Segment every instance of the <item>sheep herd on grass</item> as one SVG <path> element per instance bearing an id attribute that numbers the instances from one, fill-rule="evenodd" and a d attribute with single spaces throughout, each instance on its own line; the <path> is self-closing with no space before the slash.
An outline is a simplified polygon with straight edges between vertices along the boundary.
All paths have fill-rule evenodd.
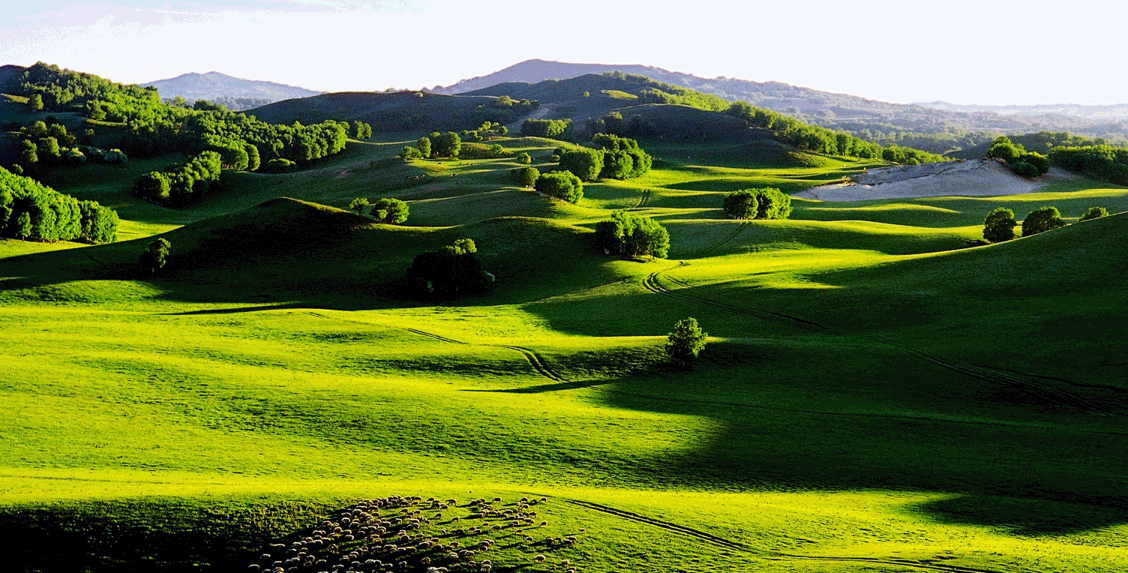
<path id="1" fill-rule="evenodd" d="M 499 498 L 471 500 L 462 504 L 454 499 L 391 496 L 359 502 L 337 511 L 333 516 L 289 543 L 274 543 L 246 568 L 247 573 L 429 573 L 525 571 L 552 571 L 556 573 L 577 573 L 578 569 L 569 559 L 550 560 L 546 553 L 567 549 L 579 543 L 578 536 L 531 535 L 548 526 L 548 521 L 539 518 L 535 508 L 546 503 L 548 498 L 524 498 L 507 504 Z M 495 563 L 499 558 L 481 558 L 496 547 L 515 550 L 524 556 L 506 560 L 514 563 Z"/>

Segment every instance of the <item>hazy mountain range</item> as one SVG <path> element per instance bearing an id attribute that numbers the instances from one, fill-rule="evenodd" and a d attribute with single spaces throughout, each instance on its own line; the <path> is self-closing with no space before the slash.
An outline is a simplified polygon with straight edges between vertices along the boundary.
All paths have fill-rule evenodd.
<path id="1" fill-rule="evenodd" d="M 321 92 L 274 82 L 249 80 L 233 77 L 217 72 L 201 73 L 189 73 L 173 78 L 144 83 L 139 85 L 156 87 L 162 98 L 169 99 L 180 97 L 190 102 L 200 99 L 222 104 L 232 109 L 240 110 L 249 109 L 282 100 L 308 97 L 321 94 Z"/>

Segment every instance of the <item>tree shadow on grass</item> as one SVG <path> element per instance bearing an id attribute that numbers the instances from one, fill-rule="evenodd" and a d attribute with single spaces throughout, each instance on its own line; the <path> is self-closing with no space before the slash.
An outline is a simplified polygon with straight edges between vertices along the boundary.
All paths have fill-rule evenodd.
<path id="1" fill-rule="evenodd" d="M 973 494 L 952 496 L 920 503 L 908 509 L 934 521 L 946 524 L 988 526 L 1005 530 L 1008 534 L 1020 536 L 1056 536 L 1082 533 L 1124 524 L 1128 519 L 1122 502 L 1112 501 L 1113 505 L 1106 506 L 1086 502 L 1072 503 L 1066 500 L 1056 501 L 1049 500 Z"/>

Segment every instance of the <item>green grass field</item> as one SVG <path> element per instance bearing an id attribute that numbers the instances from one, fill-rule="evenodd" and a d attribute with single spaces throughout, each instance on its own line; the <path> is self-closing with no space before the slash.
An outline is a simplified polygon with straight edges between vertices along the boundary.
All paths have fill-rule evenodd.
<path id="1" fill-rule="evenodd" d="M 291 539 L 356 500 L 398 495 L 460 499 L 548 497 L 536 510 L 549 524 L 498 533 L 494 571 L 559 572 L 568 558 L 582 571 L 976 571 L 1124 571 L 1128 566 L 1125 340 L 1128 215 L 1118 215 L 999 245 L 969 248 L 990 209 L 1007 205 L 1021 215 L 1046 203 L 1058 206 L 1071 223 L 1092 204 L 1128 212 L 1128 190 L 1085 180 L 1034 195 L 826 203 L 796 199 L 790 220 L 740 222 L 722 216 L 723 193 L 756 185 L 799 191 L 875 165 L 827 157 L 788 164 L 766 142 L 762 156 L 723 144 L 644 143 L 661 161 L 642 179 L 588 184 L 579 205 L 556 203 L 509 183 L 513 158 L 404 163 L 393 157 L 412 138 L 387 136 L 290 175 L 232 173 L 227 192 L 176 212 L 135 200 L 127 192 L 133 176 L 173 158 L 132 162 L 126 169 L 89 166 L 53 178 L 56 189 L 117 208 L 123 219 L 119 242 L 101 246 L 0 241 L 0 393 L 8 414 L 0 422 L 0 522 L 8 567 L 18 571 L 241 571 L 271 542 Z M 418 300 L 404 296 L 400 280 L 415 254 L 470 236 L 499 285 L 490 294 L 455 300 Z M 659 219 L 672 234 L 670 260 L 628 261 L 603 257 L 588 242 L 592 227 L 614 209 L 630 209 Z M 674 321 L 693 315 L 711 335 L 708 346 L 690 370 L 668 364 L 661 348 Z M 377 224 L 341 210 L 357 196 L 407 199 L 412 216 L 403 227 Z M 173 243 L 169 267 L 153 277 L 136 260 L 156 233 Z M 543 565 L 532 562 L 539 549 L 519 541 L 528 534 L 580 536 L 575 547 L 554 547 Z M 498 141 L 512 154 L 527 150 L 539 167 L 559 142 L 514 137 Z"/>

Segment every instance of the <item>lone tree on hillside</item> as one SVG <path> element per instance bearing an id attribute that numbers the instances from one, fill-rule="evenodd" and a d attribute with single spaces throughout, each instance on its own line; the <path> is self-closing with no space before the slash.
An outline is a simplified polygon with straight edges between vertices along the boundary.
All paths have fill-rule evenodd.
<path id="1" fill-rule="evenodd" d="M 1089 220 L 1103 217 L 1108 216 L 1109 213 L 1106 208 L 1097 206 L 1098 207 L 1091 207 L 1080 217 L 1080 221 L 1085 221 Z"/>
<path id="2" fill-rule="evenodd" d="M 530 155 L 526 152 L 520 152 L 516 157 L 517 162 L 523 164 L 531 164 L 532 160 Z"/>
<path id="3" fill-rule="evenodd" d="M 512 173 L 512 179 L 526 188 L 534 186 L 540 176 L 539 170 L 533 167 L 515 169 Z"/>
<path id="4" fill-rule="evenodd" d="M 1017 224 L 1012 210 L 1004 207 L 999 207 L 992 211 L 985 219 L 983 234 L 984 239 L 992 243 L 996 243 L 1008 241 L 1015 238 L 1015 234 L 1014 229 Z"/>
<path id="5" fill-rule="evenodd" d="M 677 321 L 672 331 L 668 335 L 668 340 L 665 348 L 666 354 L 683 365 L 697 358 L 700 352 L 706 346 L 707 333 L 702 331 L 695 318 L 690 317 Z"/>
<path id="6" fill-rule="evenodd" d="M 409 214 L 409 207 L 407 203 L 401 200 L 393 198 L 381 198 L 372 204 L 371 215 L 379 221 L 384 223 L 393 224 L 400 224 L 407 221 Z"/>
<path id="7" fill-rule="evenodd" d="M 1064 226 L 1064 221 L 1060 213 L 1057 208 L 1050 206 L 1045 206 L 1031 212 L 1024 220 L 1022 226 L 1022 237 L 1030 236 Z"/>
<path id="8" fill-rule="evenodd" d="M 141 256 L 141 263 L 143 267 L 151 269 L 151 273 L 155 273 L 166 265 L 167 260 L 171 247 L 170 242 L 163 238 L 158 238 L 150 243 Z"/>
<path id="9" fill-rule="evenodd" d="M 367 198 L 357 197 L 350 202 L 348 206 L 349 210 L 356 211 L 357 214 L 362 216 L 365 209 L 369 204 Z"/>

